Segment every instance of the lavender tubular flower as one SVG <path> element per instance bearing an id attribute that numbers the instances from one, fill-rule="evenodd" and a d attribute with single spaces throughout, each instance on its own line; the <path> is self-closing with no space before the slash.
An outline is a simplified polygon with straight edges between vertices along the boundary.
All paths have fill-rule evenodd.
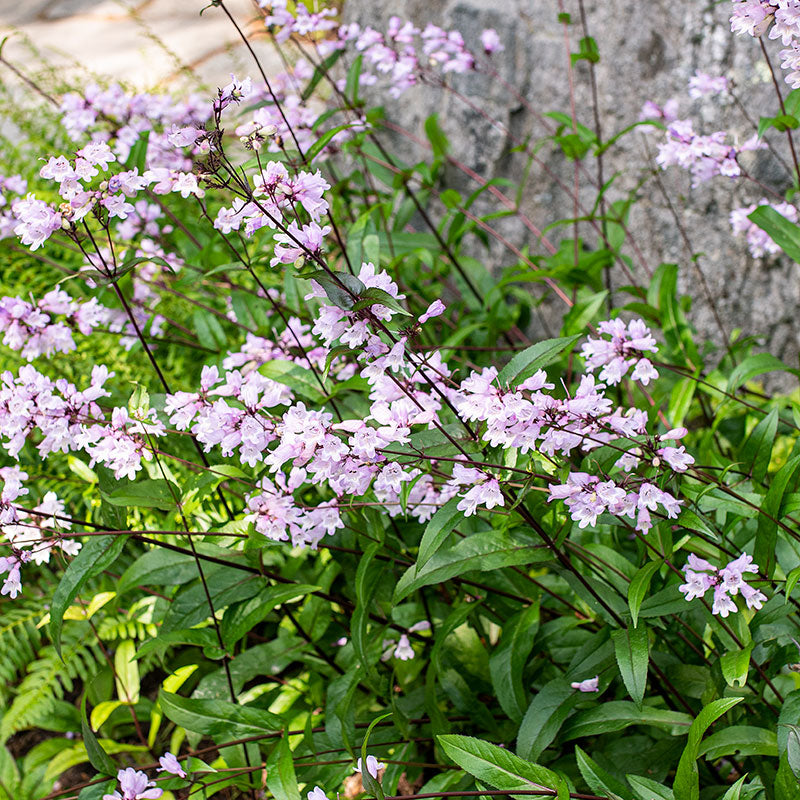
<path id="1" fill-rule="evenodd" d="M 378 761 L 374 756 L 368 755 L 366 759 L 366 771 L 375 779 L 377 779 L 379 770 L 385 769 L 386 764 Z M 362 759 L 358 757 L 356 767 L 354 768 L 355 772 L 362 772 Z"/>
<path id="2" fill-rule="evenodd" d="M 155 787 L 154 781 L 149 781 L 146 774 L 129 767 L 118 772 L 117 779 L 119 783 L 119 790 L 112 793 L 103 795 L 103 800 L 156 800 L 162 796 L 163 790 Z"/>
<path id="3" fill-rule="evenodd" d="M 159 758 L 159 762 L 160 766 L 157 770 L 158 773 L 164 771 L 168 773 L 182 778 L 186 778 L 186 773 L 181 767 L 179 762 L 175 755 L 169 752 L 168 752 Z"/>
<path id="4" fill-rule="evenodd" d="M 758 573 L 758 567 L 747 553 L 742 555 L 730 562 L 722 569 L 715 568 L 711 563 L 692 554 L 688 556 L 687 565 L 682 568 L 687 581 L 678 588 L 689 601 L 704 596 L 708 590 L 713 588 L 712 614 L 725 618 L 731 613 L 735 613 L 738 609 L 733 597 L 741 592 L 749 609 L 759 610 L 768 598 L 761 592 L 744 581 L 744 573 Z"/>

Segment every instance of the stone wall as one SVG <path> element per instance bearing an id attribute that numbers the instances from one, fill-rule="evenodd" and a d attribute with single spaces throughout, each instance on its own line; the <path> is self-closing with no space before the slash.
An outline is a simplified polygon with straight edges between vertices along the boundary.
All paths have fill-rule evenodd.
<path id="1" fill-rule="evenodd" d="M 462 31 L 469 46 L 476 48 L 482 28 L 495 27 L 507 50 L 492 57 L 500 78 L 477 74 L 454 76 L 453 87 L 478 105 L 477 111 L 455 95 L 432 86 L 416 87 L 395 103 L 386 100 L 387 116 L 421 136 L 424 118 L 435 111 L 451 139 L 454 154 L 485 177 L 500 175 L 521 179 L 526 157 L 508 154 L 514 143 L 531 136 L 531 143 L 546 134 L 539 115 L 552 110 L 570 111 L 563 26 L 556 20 L 559 7 L 555 0 L 345 0 L 345 18 L 381 28 L 392 13 L 424 25 L 427 21 Z M 585 0 L 588 30 L 599 44 L 601 59 L 596 68 L 602 126 L 605 138 L 635 120 L 645 99 L 662 103 L 674 96 L 680 99 L 680 115 L 693 117 L 697 131 L 706 133 L 725 128 L 746 137 L 753 132 L 751 121 L 774 111 L 774 91 L 757 41 L 733 36 L 728 28 L 729 3 L 712 0 Z M 650 270 L 663 261 L 679 262 L 683 290 L 694 298 L 692 317 L 701 332 L 720 340 L 719 329 L 702 289 L 697 269 L 702 269 L 728 332 L 734 328 L 761 338 L 767 348 L 796 366 L 800 332 L 796 318 L 800 287 L 800 267 L 783 259 L 752 259 L 743 240 L 732 237 L 728 219 L 731 209 L 760 199 L 764 192 L 751 182 L 718 178 L 693 190 L 685 173 L 673 167 L 658 176 L 681 218 L 690 246 L 684 240 L 656 179 L 648 177 L 630 220 L 630 229 Z M 559 184 L 572 185 L 572 166 L 547 146 L 531 169 L 522 210 L 542 229 L 553 220 L 573 216 L 573 202 Z M 656 144 L 664 134 L 634 132 L 606 155 L 605 179 L 617 175 L 609 197 L 621 199 L 653 170 Z M 736 98 L 689 100 L 686 83 L 697 69 L 734 78 Z M 788 172 L 770 151 L 749 155 L 748 171 L 758 180 L 782 193 L 789 185 Z M 575 95 L 579 121 L 593 128 L 589 72 L 585 61 L 575 67 Z M 574 24 L 569 28 L 573 52 L 582 34 L 577 0 L 563 0 Z M 534 252 L 541 252 L 517 220 L 503 224 L 503 232 L 518 243 L 528 239 Z M 406 138 L 396 137 L 395 144 L 410 162 L 423 156 Z M 498 246 L 488 256 L 493 268 L 513 262 L 513 256 Z M 773 132 L 767 137 L 781 155 L 789 156 L 784 135 Z M 780 43 L 766 42 L 776 69 Z M 635 261 L 636 277 L 646 284 L 645 266 Z M 470 183 L 454 172 L 452 180 L 471 190 Z M 595 196 L 583 193 L 581 203 L 590 208 Z M 524 103 L 504 86 L 504 81 L 515 86 Z M 594 177 L 596 164 L 589 158 L 587 168 Z M 501 127 L 492 124 L 487 117 L 500 120 Z"/>

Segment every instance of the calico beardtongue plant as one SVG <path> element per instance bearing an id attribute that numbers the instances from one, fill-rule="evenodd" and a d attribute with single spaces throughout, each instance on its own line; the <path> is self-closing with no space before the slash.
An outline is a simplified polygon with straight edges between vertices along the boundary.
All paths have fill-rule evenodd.
<path id="1" fill-rule="evenodd" d="M 183 100 L 92 85 L 54 100 L 53 148 L 0 184 L 2 253 L 35 265 L 36 280 L 9 280 L 0 301 L 4 367 L 0 377 L 2 609 L 9 656 L 0 655 L 0 797 L 124 799 L 208 796 L 324 800 L 338 793 L 419 798 L 528 793 L 597 798 L 796 797 L 800 764 L 795 752 L 798 525 L 800 407 L 794 396 L 771 393 L 753 379 L 786 366 L 735 336 L 716 346 L 692 330 L 677 290 L 678 267 L 644 264 L 625 200 L 589 181 L 573 199 L 580 214 L 585 190 L 598 194 L 594 210 L 567 225 L 525 218 L 501 181 L 488 185 L 452 151 L 434 116 L 425 125 L 430 153 L 407 165 L 392 152 L 383 122 L 396 99 L 424 83 L 460 99 L 476 74 L 492 75 L 506 48 L 493 28 L 469 42 L 459 32 L 392 16 L 383 28 L 340 23 L 335 9 L 261 1 L 263 24 L 285 56 L 286 73 L 226 76 L 215 94 Z M 693 181 L 748 180 L 742 154 L 765 146 L 766 127 L 738 140 L 724 131 L 701 136 L 673 103 L 650 103 L 626 134 L 667 126 L 656 165 L 687 168 Z M 800 246 L 791 197 L 740 211 L 734 223 L 755 256 Z M 577 109 L 539 131 L 586 177 L 589 164 L 618 142 L 591 132 Z M 773 29 L 791 37 L 790 4 L 733 3 L 734 28 Z M 568 58 L 571 85 L 601 57 L 588 31 L 563 14 L 556 22 L 579 49 Z M 558 337 L 531 334 L 541 288 L 565 309 Z M 520 250 L 496 226 L 509 213 L 543 234 Z M 698 101 L 732 89 L 725 77 L 696 73 L 686 92 Z M 504 248 L 503 268 L 492 275 L 481 262 L 491 237 Z M 449 168 L 469 176 L 476 194 L 466 197 L 447 184 Z M 43 740 L 22 754 L 14 736 L 28 729 Z M 388 96 L 385 112 L 368 107 L 365 88 Z M 501 210 L 478 211 L 477 196 L 501 201 Z M 226 15 L 242 31 L 222 0 L 205 11 Z M 538 163 L 526 140 L 517 149 Z"/>

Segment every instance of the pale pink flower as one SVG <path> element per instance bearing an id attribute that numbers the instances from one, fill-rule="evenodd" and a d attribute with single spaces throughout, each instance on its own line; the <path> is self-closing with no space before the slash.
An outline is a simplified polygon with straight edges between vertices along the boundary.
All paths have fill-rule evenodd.
<path id="1" fill-rule="evenodd" d="M 595 676 L 595 677 L 578 682 L 571 682 L 571 688 L 576 689 L 581 692 L 588 693 L 599 692 L 599 676 Z"/>

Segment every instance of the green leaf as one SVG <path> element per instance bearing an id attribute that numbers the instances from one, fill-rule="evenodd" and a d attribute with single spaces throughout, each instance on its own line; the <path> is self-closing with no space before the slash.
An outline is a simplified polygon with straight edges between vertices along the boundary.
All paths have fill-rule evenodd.
<path id="1" fill-rule="evenodd" d="M 732 393 L 755 376 L 775 371 L 785 371 L 797 375 L 797 370 L 790 369 L 777 357 L 768 353 L 760 353 L 746 357 L 732 370 L 727 384 L 726 391 Z"/>
<path id="2" fill-rule="evenodd" d="M 693 377 L 687 377 L 676 382 L 671 391 L 670 396 L 668 410 L 668 417 L 675 426 L 683 425 L 686 418 L 690 411 L 692 404 L 698 385 L 697 380 Z"/>
<path id="3" fill-rule="evenodd" d="M 744 786 L 744 782 L 748 776 L 744 775 L 737 780 L 735 784 L 731 785 L 720 800 L 741 800 L 742 795 L 741 793 Z"/>
<path id="4" fill-rule="evenodd" d="M 215 613 L 236 602 L 248 599 L 258 593 L 263 584 L 261 577 L 239 570 L 220 566 L 213 569 L 204 568 L 205 584 L 200 580 L 179 590 L 173 599 L 161 625 L 161 632 L 167 632 L 189 628 L 209 618 L 212 614 L 208 597 L 209 595 Z"/>
<path id="5" fill-rule="evenodd" d="M 149 131 L 145 131 L 140 133 L 138 138 L 131 148 L 128 157 L 125 162 L 126 169 L 138 169 L 140 176 L 146 170 L 146 159 L 149 140 Z"/>
<path id="6" fill-rule="evenodd" d="M 543 368 L 557 360 L 561 354 L 571 347 L 583 334 L 546 340 L 537 343 L 517 354 L 501 371 L 498 376 L 497 381 L 500 386 L 505 386 L 509 384 L 516 385 L 532 375 L 539 369 Z"/>
<path id="7" fill-rule="evenodd" d="M 344 95 L 356 105 L 359 103 L 358 96 L 358 92 L 363 60 L 363 54 L 358 54 L 349 69 L 347 74 Z"/>
<path id="8" fill-rule="evenodd" d="M 729 686 L 736 688 L 740 688 L 746 685 L 750 659 L 754 644 L 752 642 L 743 649 L 736 649 L 730 650 L 722 655 L 720 659 L 720 664 L 723 676 Z"/>
<path id="9" fill-rule="evenodd" d="M 397 603 L 422 586 L 439 583 L 472 570 L 479 571 L 490 571 L 513 565 L 540 563 L 550 559 L 551 555 L 544 545 L 516 537 L 510 533 L 492 530 L 472 535 L 460 541 L 452 547 L 438 552 L 418 571 L 416 564 L 409 568 L 399 580 L 395 589 L 393 602 Z"/>
<path id="10" fill-rule="evenodd" d="M 393 310 L 405 316 L 410 316 L 410 312 L 395 298 L 387 292 L 376 287 L 368 287 L 361 295 L 361 299 L 353 305 L 352 311 L 358 311 L 376 305 L 380 305 Z M 365 237 L 365 249 L 367 240 L 374 237 Z"/>
<path id="11" fill-rule="evenodd" d="M 293 764 L 292 754 L 287 737 L 282 737 L 270 755 L 266 765 L 267 787 L 276 800 L 300 800 L 300 794 Z"/>
<path id="12" fill-rule="evenodd" d="M 569 800 L 569 789 L 564 779 L 554 772 L 544 767 L 524 760 L 504 749 L 492 744 L 472 737 L 450 734 L 436 736 L 437 740 L 447 755 L 457 764 L 481 782 L 502 790 L 534 790 L 542 788 L 548 788 L 556 791 L 559 800 Z"/>
<path id="13" fill-rule="evenodd" d="M 643 699 L 646 686 L 649 658 L 648 629 L 644 626 L 615 631 L 612 635 L 618 667 L 624 683 L 630 695 L 639 708 Z"/>
<path id="14" fill-rule="evenodd" d="M 97 704 L 92 710 L 89 716 L 89 720 L 92 730 L 98 731 L 112 713 L 118 708 L 122 707 L 125 704 L 117 700 L 111 701 L 104 701 Z"/>
<path id="15" fill-rule="evenodd" d="M 126 537 L 121 534 L 111 536 L 93 536 L 84 544 L 76 557 L 70 562 L 53 595 L 50 612 L 50 636 L 57 653 L 61 656 L 61 635 L 64 613 L 89 580 L 99 574 L 114 562 L 124 546 Z"/>
<path id="16" fill-rule="evenodd" d="M 463 512 L 456 508 L 461 499 L 457 497 L 453 497 L 445 504 L 439 508 L 428 522 L 420 544 L 416 564 L 418 572 L 425 564 L 438 550 L 458 523 L 464 520 Z"/>
<path id="17" fill-rule="evenodd" d="M 596 42 L 593 37 L 584 37 L 580 39 L 578 53 L 571 54 L 570 58 L 573 65 L 581 60 L 586 60 L 592 63 L 596 63 L 600 61 L 599 49 Z"/>
<path id="18" fill-rule="evenodd" d="M 649 590 L 650 584 L 653 576 L 661 566 L 662 562 L 649 562 L 639 569 L 631 580 L 628 589 L 628 602 L 634 627 L 638 625 L 638 616 L 643 601 Z"/>
<path id="19" fill-rule="evenodd" d="M 792 592 L 800 578 L 800 565 L 791 570 L 786 577 L 785 590 L 785 597 L 787 603 Z"/>
<path id="20" fill-rule="evenodd" d="M 648 289 L 647 300 L 651 306 L 657 306 L 660 311 L 663 333 L 668 345 L 682 355 L 688 367 L 693 371 L 702 363 L 697 348 L 694 335 L 687 321 L 677 295 L 678 266 L 666 263 L 660 265 L 654 274 Z"/>
<path id="21" fill-rule="evenodd" d="M 548 683 L 535 695 L 528 708 L 519 729 L 516 751 L 519 756 L 531 760 L 536 760 L 547 747 L 553 742 L 561 727 L 581 697 L 564 678 L 556 678 Z"/>
<path id="22" fill-rule="evenodd" d="M 599 311 L 608 296 L 608 291 L 604 290 L 591 295 L 587 299 L 575 304 L 564 318 L 563 327 L 563 332 L 568 335 L 584 335 L 586 327 Z"/>
<path id="23" fill-rule="evenodd" d="M 265 710 L 240 705 L 217 699 L 189 699 L 163 690 L 159 691 L 159 703 L 166 717 L 178 725 L 192 731 L 225 741 L 277 732 L 283 728 L 282 718 Z"/>
<path id="24" fill-rule="evenodd" d="M 321 403 L 325 397 L 319 382 L 311 370 L 293 362 L 275 359 L 261 365 L 258 369 L 259 373 L 271 379 L 288 387 L 298 394 L 315 403 Z"/>
<path id="25" fill-rule="evenodd" d="M 645 705 L 640 710 L 634 703 L 627 701 L 608 701 L 603 704 L 576 714 L 561 734 L 564 741 L 585 736 L 597 736 L 601 734 L 623 730 L 633 725 L 653 726 L 674 733 L 686 731 L 690 727 L 692 720 L 688 714 Z"/>
<path id="26" fill-rule="evenodd" d="M 750 474 L 755 482 L 761 482 L 766 475 L 771 458 L 773 446 L 778 427 L 779 413 L 777 408 L 773 408 L 768 415 L 759 422 L 748 437 L 740 452 L 739 460 L 746 465 L 750 465 Z"/>
<path id="27" fill-rule="evenodd" d="M 774 520 L 779 520 L 781 515 L 781 507 L 784 495 L 800 464 L 800 455 L 790 458 L 773 477 L 766 495 L 760 505 L 761 513 L 758 518 L 753 559 L 765 574 L 772 577 L 774 569 L 778 528 Z"/>
<path id="28" fill-rule="evenodd" d="M 362 672 L 359 663 L 354 663 L 344 674 L 338 676 L 328 683 L 326 697 L 326 709 L 325 722 L 326 734 L 329 740 L 343 742 L 348 750 L 351 751 L 350 740 L 355 728 L 353 705 L 353 699 Z"/>
<path id="29" fill-rule="evenodd" d="M 768 234 L 771 239 L 780 247 L 787 256 L 797 263 L 800 263 L 800 228 L 771 207 L 765 205 L 757 208 L 748 215 L 748 219 Z"/>
<path id="30" fill-rule="evenodd" d="M 636 796 L 637 800 L 675 800 L 672 789 L 662 785 L 648 778 L 630 774 L 625 777 L 631 786 Z"/>
<path id="31" fill-rule="evenodd" d="M 684 507 L 681 511 L 676 521 L 677 525 L 705 534 L 714 538 L 716 534 L 712 527 L 705 522 L 700 516 L 690 509 Z"/>
<path id="32" fill-rule="evenodd" d="M 305 160 L 310 165 L 314 160 L 324 149 L 336 135 L 343 131 L 353 127 L 353 123 L 343 123 L 327 131 L 316 141 L 310 147 L 305 154 Z"/>
<path id="33" fill-rule="evenodd" d="M 775 732 L 767 729 L 746 725 L 735 725 L 723 729 L 710 735 L 703 741 L 699 750 L 699 755 L 704 757 L 709 761 L 715 761 L 720 758 L 735 755 L 745 756 L 760 755 L 777 758 L 778 754 L 777 736 Z"/>
<path id="34" fill-rule="evenodd" d="M 139 585 L 151 586 L 156 585 L 178 585 L 192 580 L 197 577 L 197 564 L 192 556 L 156 547 L 140 556 L 123 574 L 117 584 L 116 589 L 118 596 Z"/>
<path id="35" fill-rule="evenodd" d="M 134 704 L 139 701 L 140 691 L 140 681 L 138 665 L 135 655 L 135 642 L 131 639 L 126 639 L 118 644 L 114 657 L 115 679 L 118 699 L 123 702 Z"/>
<path id="36" fill-rule="evenodd" d="M 103 497 L 111 504 L 115 506 L 130 507 L 155 508 L 166 511 L 174 510 L 176 506 L 176 497 L 180 499 L 181 493 L 177 486 L 162 479 L 145 479 L 127 485 L 108 494 L 103 493 Z"/>
<path id="37" fill-rule="evenodd" d="M 372 720 L 366 731 L 361 747 L 361 761 L 362 767 L 361 776 L 363 785 L 367 793 L 372 795 L 379 800 L 384 800 L 385 796 L 380 781 L 369 773 L 366 767 L 367 763 L 367 751 L 369 739 L 372 732 L 379 722 L 391 716 L 391 713 L 387 713 Z"/>
<path id="38" fill-rule="evenodd" d="M 294 600 L 299 599 L 321 587 L 309 584 L 282 584 L 280 585 L 267 587 L 248 600 L 229 609 L 223 617 L 221 624 L 221 630 L 226 647 L 230 648 L 243 637 L 277 607 Z"/>
<path id="39" fill-rule="evenodd" d="M 630 800 L 631 792 L 624 784 L 601 767 L 583 751 L 580 747 L 576 746 L 575 750 L 577 765 L 584 780 L 593 792 L 601 794 L 611 800 Z"/>
<path id="40" fill-rule="evenodd" d="M 212 327 L 213 315 L 209 312 L 202 309 L 196 309 L 193 314 L 192 319 L 195 332 L 199 343 L 205 348 L 213 352 L 217 351 L 219 346 Z"/>
<path id="41" fill-rule="evenodd" d="M 162 652 L 170 647 L 181 644 L 206 648 L 218 647 L 218 640 L 212 628 L 201 628 L 199 629 L 185 629 L 166 632 L 160 630 L 157 637 L 148 639 L 136 650 L 136 658 L 144 658 L 154 652 Z"/>
<path id="42" fill-rule="evenodd" d="M 539 625 L 539 604 L 535 602 L 512 618 L 504 625 L 502 637 L 489 660 L 489 667 L 493 685 L 499 702 L 505 713 L 516 722 L 521 721 L 526 711 L 527 701 L 527 693 L 524 687 L 522 676 L 525 665 L 533 646 L 535 633 Z"/>
<path id="43" fill-rule="evenodd" d="M 366 290 L 366 286 L 356 277 L 345 272 L 337 272 L 332 274 L 324 270 L 317 270 L 311 273 L 303 273 L 300 277 L 306 277 L 314 280 L 322 287 L 330 301 L 336 306 L 344 310 L 351 310 L 362 295 Z"/>
<path id="44" fill-rule="evenodd" d="M 425 120 L 424 127 L 426 135 L 431 145 L 434 157 L 437 159 L 446 156 L 449 149 L 449 143 L 446 135 L 438 124 L 438 114 L 432 114 Z"/>
<path id="45" fill-rule="evenodd" d="M 355 577 L 356 605 L 351 624 L 351 636 L 354 648 L 359 660 L 366 671 L 371 674 L 373 663 L 369 656 L 370 644 L 367 640 L 367 624 L 372 606 L 372 599 L 385 568 L 385 564 L 379 561 L 374 561 L 375 555 L 381 550 L 382 544 L 378 542 L 374 542 L 367 547 L 359 561 Z"/>
<path id="46" fill-rule="evenodd" d="M 773 785 L 774 797 L 783 800 L 800 800 L 800 787 L 798 784 L 798 778 L 794 775 L 788 760 L 787 754 L 783 753 L 780 758 L 779 765 Z"/>
<path id="47" fill-rule="evenodd" d="M 301 99 L 305 101 L 309 99 L 317 86 L 322 79 L 327 76 L 330 70 L 343 54 L 344 49 L 337 49 L 323 60 L 315 69 L 308 83 L 304 88 L 301 95 Z"/>
<path id="48" fill-rule="evenodd" d="M 83 740 L 90 763 L 100 773 L 111 776 L 115 776 L 117 772 L 117 768 L 113 761 L 101 746 L 98 740 L 87 721 L 86 708 L 86 695 L 84 694 L 81 703 L 81 727 Z"/>
<path id="49" fill-rule="evenodd" d="M 797 780 L 800 781 L 800 727 L 793 725 L 787 725 L 788 730 L 786 755 L 789 767 Z"/>
<path id="50" fill-rule="evenodd" d="M 730 697 L 716 700 L 705 706 L 692 723 L 689 732 L 688 740 L 680 759 L 676 772 L 673 787 L 673 791 L 683 800 L 700 800 L 699 775 L 697 760 L 700 754 L 700 747 L 702 738 L 708 728 L 720 717 L 744 699 L 743 697 Z"/>

